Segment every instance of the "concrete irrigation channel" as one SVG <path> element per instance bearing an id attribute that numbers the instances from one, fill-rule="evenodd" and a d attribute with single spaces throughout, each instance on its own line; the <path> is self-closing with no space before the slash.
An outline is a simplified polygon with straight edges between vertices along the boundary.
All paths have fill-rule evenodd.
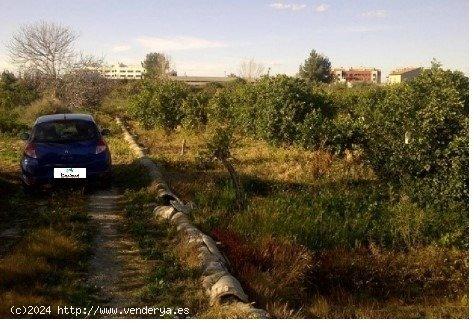
<path id="1" fill-rule="evenodd" d="M 186 244 L 197 256 L 202 271 L 201 282 L 209 298 L 210 305 L 219 308 L 219 312 L 224 313 L 240 312 L 242 316 L 250 318 L 269 318 L 268 313 L 264 310 L 255 308 L 250 302 L 239 281 L 231 275 L 228 269 L 229 264 L 219 250 L 214 240 L 195 227 L 191 222 L 188 215 L 192 208 L 185 204 L 171 191 L 162 174 L 162 167 L 154 163 L 144 152 L 119 118 L 115 118 L 122 130 L 125 139 L 140 162 L 148 171 L 153 181 L 151 185 L 157 190 L 157 200 L 168 201 L 164 205 L 157 205 L 154 209 L 154 214 L 157 219 L 169 221 L 175 227 L 180 240 Z"/>

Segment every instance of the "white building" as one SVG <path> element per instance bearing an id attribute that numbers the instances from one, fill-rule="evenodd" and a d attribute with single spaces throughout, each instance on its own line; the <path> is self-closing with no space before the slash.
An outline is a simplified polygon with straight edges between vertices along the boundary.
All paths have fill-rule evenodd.
<path id="1" fill-rule="evenodd" d="M 99 72 L 105 77 L 109 79 L 115 79 L 119 80 L 124 79 L 142 79 L 145 69 L 140 65 L 127 65 L 119 63 L 120 64 L 105 66 L 99 68 Z"/>

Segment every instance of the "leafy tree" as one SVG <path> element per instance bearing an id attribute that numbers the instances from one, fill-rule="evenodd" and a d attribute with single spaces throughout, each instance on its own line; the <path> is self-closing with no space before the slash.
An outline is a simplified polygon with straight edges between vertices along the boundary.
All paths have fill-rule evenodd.
<path id="1" fill-rule="evenodd" d="M 145 77 L 151 79 L 160 77 L 166 74 L 170 69 L 170 61 L 168 57 L 161 53 L 154 52 L 147 54 L 145 59 L 142 63 L 142 66 L 145 70 Z"/>
<path id="2" fill-rule="evenodd" d="M 327 57 L 323 55 L 318 53 L 314 50 L 311 50 L 309 57 L 305 60 L 304 64 L 300 65 L 299 72 L 299 76 L 307 80 L 326 83 L 330 83 L 332 80 L 331 63 Z"/>
<path id="3" fill-rule="evenodd" d="M 156 81 L 147 81 L 142 90 L 131 98 L 131 112 L 136 117 L 148 128 L 157 127 L 162 127 L 167 131 L 171 131 L 181 124 L 184 116 L 183 110 L 182 106 L 190 91 L 188 86 L 182 82 L 165 79 L 161 79 Z"/>
<path id="4" fill-rule="evenodd" d="M 279 75 L 275 77 L 264 77 L 257 82 L 254 87 L 255 101 L 253 105 L 255 116 L 255 135 L 260 138 L 264 139 L 276 144 L 286 143 L 290 144 L 295 142 L 300 136 L 300 126 L 305 120 L 307 116 L 311 113 L 318 115 L 322 113 L 324 102 L 314 95 L 310 86 L 300 79 L 289 77 L 285 75 Z"/>
<path id="5" fill-rule="evenodd" d="M 182 106 L 184 117 L 183 121 L 183 125 L 188 129 L 198 130 L 202 130 L 208 122 L 208 110 L 207 106 L 209 101 L 212 96 L 209 92 L 201 91 L 194 91 L 196 92 L 191 92 L 183 102 Z"/>
<path id="6" fill-rule="evenodd" d="M 225 167 L 231 178 L 235 190 L 236 198 L 236 207 L 241 208 L 244 206 L 245 200 L 245 195 L 237 172 L 233 164 L 233 159 L 231 154 L 231 150 L 236 143 L 235 132 L 235 127 L 229 123 L 216 123 L 218 122 L 210 124 L 206 136 L 206 146 L 205 150 L 201 151 L 198 157 L 207 161 L 217 160 Z M 223 101 L 219 101 L 219 104 L 226 104 L 227 102 Z M 220 110 L 227 110 L 223 106 Z"/>
<path id="7" fill-rule="evenodd" d="M 442 208 L 458 202 L 467 207 L 468 189 L 468 102 L 466 96 L 468 89 L 468 79 L 459 73 L 443 70 L 438 64 L 429 69 L 425 70 L 411 82 L 390 87 L 383 90 L 373 90 L 370 95 L 360 101 L 362 116 L 364 120 L 364 133 L 365 141 L 364 148 L 367 158 L 379 175 L 394 183 L 403 184 L 405 189 L 420 202 L 435 204 Z"/>

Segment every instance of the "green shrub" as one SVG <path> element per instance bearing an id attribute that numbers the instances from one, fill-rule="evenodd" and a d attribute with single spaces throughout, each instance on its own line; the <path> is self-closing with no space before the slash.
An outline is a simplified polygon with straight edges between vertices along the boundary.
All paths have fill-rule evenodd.
<path id="1" fill-rule="evenodd" d="M 394 183 L 403 183 L 406 191 L 420 202 L 434 204 L 444 207 L 458 201 L 467 208 L 468 190 L 468 103 L 466 95 L 468 88 L 467 78 L 455 72 L 447 71 L 435 67 L 425 71 L 410 83 L 390 87 L 384 90 L 375 91 L 359 102 L 361 117 L 364 121 L 364 147 L 366 157 L 378 174 Z"/>
<path id="2" fill-rule="evenodd" d="M 196 91 L 190 93 L 183 102 L 182 107 L 183 112 L 184 116 L 183 120 L 183 124 L 187 129 L 202 130 L 208 121 L 208 111 L 207 106 L 213 94 L 205 91 Z"/>
<path id="3" fill-rule="evenodd" d="M 364 122 L 362 118 L 353 116 L 349 113 L 340 113 L 329 121 L 324 128 L 325 137 L 323 141 L 326 147 L 336 154 L 340 154 L 345 151 L 343 150 L 356 148 L 364 142 L 364 132 L 363 128 Z"/>
<path id="4" fill-rule="evenodd" d="M 108 114 L 112 116 L 119 116 L 122 118 L 128 117 L 130 110 L 126 104 L 131 96 L 139 94 L 142 88 L 140 82 L 130 82 L 122 83 L 116 82 L 111 85 L 111 89 L 109 93 L 104 98 L 100 107 L 101 111 Z"/>
<path id="5" fill-rule="evenodd" d="M 17 114 L 13 112 L 9 112 L 2 110 L 0 110 L 0 133 L 9 134 L 14 135 L 12 134 L 17 134 L 23 131 L 27 131 L 28 127 L 28 126 L 20 121 Z"/>
<path id="6" fill-rule="evenodd" d="M 216 124 L 224 123 L 230 125 L 235 125 L 236 119 L 236 115 L 237 111 L 234 103 L 234 99 L 232 91 L 223 88 L 218 90 L 215 94 L 210 100 L 208 105 L 209 115 L 209 119 L 211 123 Z"/>
<path id="7" fill-rule="evenodd" d="M 261 138 L 276 144 L 286 143 L 290 144 L 295 142 L 300 137 L 309 137 L 300 133 L 305 120 L 309 116 L 310 119 L 302 129 L 311 132 L 319 131 L 318 123 L 313 123 L 313 121 L 317 121 L 322 117 L 324 101 L 322 97 L 319 97 L 313 94 L 309 85 L 302 80 L 283 75 L 279 75 L 275 77 L 265 77 L 259 80 L 254 86 L 255 96 L 255 102 L 254 106 L 256 135 Z"/>
<path id="8" fill-rule="evenodd" d="M 39 117 L 45 115 L 61 113 L 66 113 L 71 112 L 62 102 L 55 98 L 48 96 L 43 96 L 42 98 L 35 101 L 25 108 L 26 110 L 24 116 L 25 120 L 30 124 L 35 121 Z"/>
<path id="9" fill-rule="evenodd" d="M 6 72 L 2 72 L 0 79 L 0 108 L 8 110 L 18 106 L 23 106 L 27 105 L 38 97 L 38 94 L 34 88 L 34 87 L 25 80 L 21 79 L 17 79 L 12 73 Z"/>
<path id="10" fill-rule="evenodd" d="M 149 81 L 143 84 L 143 89 L 131 98 L 131 113 L 142 122 L 143 125 L 148 128 L 157 127 L 162 127 L 168 131 L 174 130 L 181 122 L 184 116 L 182 105 L 189 93 L 189 88 L 184 82 L 174 81 L 165 79 L 161 79 L 156 81 Z"/>

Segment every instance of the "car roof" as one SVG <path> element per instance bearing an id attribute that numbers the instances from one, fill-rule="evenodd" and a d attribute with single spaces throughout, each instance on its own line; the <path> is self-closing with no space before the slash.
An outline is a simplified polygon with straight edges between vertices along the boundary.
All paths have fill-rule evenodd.
<path id="1" fill-rule="evenodd" d="M 94 120 L 92 116 L 88 114 L 69 113 L 67 114 L 59 114 L 45 115 L 40 117 L 36 120 L 35 124 L 60 120 L 78 120 L 94 122 Z"/>

